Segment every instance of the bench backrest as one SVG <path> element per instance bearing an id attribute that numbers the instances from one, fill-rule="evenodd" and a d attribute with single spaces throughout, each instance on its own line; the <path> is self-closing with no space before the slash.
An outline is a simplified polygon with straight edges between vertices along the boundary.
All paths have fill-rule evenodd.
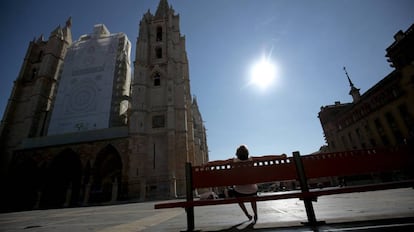
<path id="1" fill-rule="evenodd" d="M 349 176 L 363 174 L 395 171 L 400 169 L 400 171 L 414 169 L 414 154 L 410 154 L 408 150 L 404 148 L 396 150 L 374 149 L 350 151 L 346 152 L 326 153 L 311 155 L 301 156 L 301 158 L 307 178 L 314 178 L 336 176 Z"/>
<path id="2" fill-rule="evenodd" d="M 388 172 L 398 170 L 406 170 L 411 171 L 414 167 L 414 154 L 411 154 L 407 148 L 402 148 L 397 150 L 385 150 L 373 149 L 354 151 L 330 153 L 325 153 L 301 156 L 300 159 L 303 165 L 306 177 L 308 179 L 313 178 L 339 176 L 348 176 L 379 172 Z M 299 178 L 294 158 L 282 155 L 280 156 L 265 156 L 253 161 L 234 162 L 230 161 L 215 161 L 199 166 L 192 167 L 192 189 L 201 188 L 225 186 L 294 180 L 298 180 Z"/>
<path id="3" fill-rule="evenodd" d="M 259 160 L 238 162 L 226 161 L 208 163 L 204 165 L 192 167 L 193 188 L 215 187 L 259 183 L 289 180 L 293 180 L 297 179 L 296 168 L 292 157 L 280 156 L 269 156 L 267 157 L 263 157 Z"/>

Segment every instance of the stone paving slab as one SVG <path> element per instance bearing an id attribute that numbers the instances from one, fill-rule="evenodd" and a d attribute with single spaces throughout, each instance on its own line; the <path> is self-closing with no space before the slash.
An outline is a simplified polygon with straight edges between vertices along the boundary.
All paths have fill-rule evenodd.
<path id="1" fill-rule="evenodd" d="M 154 210 L 153 207 L 156 202 L 143 202 L 117 205 L 29 211 L 0 214 L 0 231 L 22 231 L 26 232 L 39 231 L 45 232 L 56 231 L 87 231 L 106 232 L 115 231 L 119 232 L 152 231 L 181 231 L 186 230 L 186 214 L 182 208 Z M 363 222 L 381 219 L 399 219 L 414 220 L 414 188 L 336 195 L 320 197 L 314 204 L 317 219 L 326 221 L 329 225 L 337 223 L 354 222 Z M 308 231 L 301 223 L 307 220 L 303 202 L 297 199 L 289 199 L 285 200 L 258 202 L 259 219 L 256 225 L 251 224 L 243 214 L 237 204 L 197 207 L 195 209 L 195 228 L 202 231 Z M 250 206 L 246 207 L 251 211 Z"/>

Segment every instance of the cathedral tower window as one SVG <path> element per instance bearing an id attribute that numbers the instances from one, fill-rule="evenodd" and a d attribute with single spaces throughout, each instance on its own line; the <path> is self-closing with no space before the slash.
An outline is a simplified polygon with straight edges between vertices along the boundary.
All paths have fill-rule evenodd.
<path id="1" fill-rule="evenodd" d="M 162 27 L 157 27 L 156 32 L 156 41 L 162 41 Z"/>
<path id="2" fill-rule="evenodd" d="M 158 59 L 162 58 L 162 48 L 160 47 L 157 47 L 155 50 L 157 60 Z"/>
<path id="3" fill-rule="evenodd" d="M 30 79 L 31 80 L 33 80 L 37 75 L 37 69 L 35 68 L 33 68 L 32 73 Z"/>
<path id="4" fill-rule="evenodd" d="M 156 73 L 155 74 L 153 78 L 153 85 L 156 86 L 160 86 L 161 84 L 161 78 L 159 73 L 158 72 Z"/>
<path id="5" fill-rule="evenodd" d="M 37 58 L 37 62 L 41 62 L 43 55 L 43 51 L 40 51 Z"/>
<path id="6" fill-rule="evenodd" d="M 156 115 L 152 117 L 152 128 L 161 128 L 165 127 L 165 119 L 164 115 Z"/>

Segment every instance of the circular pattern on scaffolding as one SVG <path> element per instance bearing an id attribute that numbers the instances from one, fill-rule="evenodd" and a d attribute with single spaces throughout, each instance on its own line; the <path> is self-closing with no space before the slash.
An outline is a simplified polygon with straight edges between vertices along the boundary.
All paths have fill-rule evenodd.
<path id="1" fill-rule="evenodd" d="M 96 83 L 90 80 L 88 81 L 82 81 L 78 82 L 72 86 L 70 93 L 69 101 L 67 103 L 66 108 L 66 112 L 71 113 L 80 113 L 91 112 L 96 109 L 97 101 L 97 92 Z"/>

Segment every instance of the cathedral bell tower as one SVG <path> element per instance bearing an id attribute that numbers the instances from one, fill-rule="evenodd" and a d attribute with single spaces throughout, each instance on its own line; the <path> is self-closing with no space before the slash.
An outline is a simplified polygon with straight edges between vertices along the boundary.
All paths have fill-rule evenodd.
<path id="1" fill-rule="evenodd" d="M 150 11 L 144 14 L 140 24 L 136 47 L 136 56 L 134 64 L 134 77 L 132 85 L 132 94 L 129 124 L 130 142 L 130 166 L 129 179 L 134 183 L 140 183 L 130 186 L 140 193 L 140 199 L 161 198 L 172 198 L 185 194 L 185 162 L 194 162 L 194 152 L 193 119 L 191 111 L 192 100 L 190 91 L 188 63 L 185 47 L 185 37 L 180 34 L 179 17 L 168 4 L 167 0 L 161 0 L 154 16 Z"/>
<path id="2" fill-rule="evenodd" d="M 59 26 L 50 33 L 49 39 L 45 41 L 42 34 L 38 39 L 31 40 L 19 74 L 15 81 L 0 127 L 0 142 L 1 168 L 3 175 L 10 161 L 14 150 L 19 148 L 23 139 L 45 135 L 47 127 L 51 104 L 55 96 L 55 91 L 56 83 L 59 78 L 59 72 L 65 56 L 67 48 L 72 42 L 71 27 L 71 18 L 69 18 L 64 27 Z"/>

